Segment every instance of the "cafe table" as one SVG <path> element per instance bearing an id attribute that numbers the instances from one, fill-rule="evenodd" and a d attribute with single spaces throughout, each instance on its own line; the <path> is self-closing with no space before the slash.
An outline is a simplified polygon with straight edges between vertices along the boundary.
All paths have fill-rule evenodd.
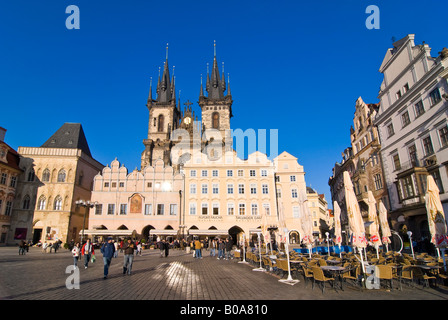
<path id="1" fill-rule="evenodd" d="M 320 268 L 325 271 L 329 272 L 332 276 L 334 278 L 338 277 L 340 281 L 341 290 L 343 290 L 343 285 L 342 272 L 346 270 L 346 268 L 345 267 L 337 266 L 321 266 Z"/>

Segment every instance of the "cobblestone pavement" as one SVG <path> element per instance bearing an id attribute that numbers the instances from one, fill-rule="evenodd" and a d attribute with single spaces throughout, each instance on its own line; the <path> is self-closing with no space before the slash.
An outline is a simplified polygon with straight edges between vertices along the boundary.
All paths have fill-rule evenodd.
<path id="1" fill-rule="evenodd" d="M 79 262 L 79 289 L 67 289 L 66 280 L 73 274 L 65 269 L 73 264 L 70 251 L 63 249 L 56 253 L 41 253 L 40 248 L 33 248 L 25 255 L 19 255 L 16 247 L 1 247 L 0 252 L 0 300 L 154 300 L 201 301 L 251 301 L 340 300 L 448 300 L 448 288 L 442 285 L 423 289 L 419 287 L 412 288 L 403 283 L 403 290 L 363 290 L 346 284 L 343 291 L 334 289 L 327 285 L 324 294 L 319 286 L 312 289 L 312 284 L 299 277 L 300 282 L 293 286 L 278 282 L 279 278 L 267 272 L 253 271 L 254 265 L 239 263 L 235 260 L 218 260 L 205 251 L 203 259 L 194 259 L 191 255 L 179 250 L 170 250 L 169 258 L 161 257 L 158 250 L 144 250 L 142 256 L 135 257 L 131 275 L 122 275 L 123 254 L 112 260 L 108 279 L 103 280 L 103 265 L 101 253 L 97 252 L 97 262 L 89 264 L 88 268 L 84 269 L 83 262 Z"/>

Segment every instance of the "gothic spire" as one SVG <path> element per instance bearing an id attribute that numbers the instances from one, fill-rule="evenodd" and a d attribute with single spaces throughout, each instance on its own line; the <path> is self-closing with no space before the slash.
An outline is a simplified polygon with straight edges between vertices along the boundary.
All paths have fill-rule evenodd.
<path id="1" fill-rule="evenodd" d="M 168 45 L 167 43 L 166 52 L 166 60 L 164 64 L 164 68 L 162 77 L 159 81 L 158 90 L 158 94 L 157 101 L 160 102 L 170 102 L 173 98 L 172 86 L 173 84 L 170 78 L 169 68 L 168 61 Z"/>
<path id="2" fill-rule="evenodd" d="M 224 99 L 225 84 L 223 84 L 224 79 L 225 78 L 221 79 L 217 61 L 216 54 L 216 42 L 215 40 L 214 47 L 214 57 L 212 69 L 211 74 L 211 76 L 209 76 L 209 72 L 207 70 L 207 82 L 206 89 L 208 93 L 208 98 L 211 99 Z"/>

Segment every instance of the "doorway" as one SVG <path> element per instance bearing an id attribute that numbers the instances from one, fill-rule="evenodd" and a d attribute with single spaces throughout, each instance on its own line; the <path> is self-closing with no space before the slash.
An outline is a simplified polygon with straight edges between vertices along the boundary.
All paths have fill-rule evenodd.
<path id="1" fill-rule="evenodd" d="M 34 244 L 38 243 L 41 239 L 43 229 L 39 229 L 35 228 L 36 229 L 32 229 L 34 230 L 33 237 L 33 244 Z"/>

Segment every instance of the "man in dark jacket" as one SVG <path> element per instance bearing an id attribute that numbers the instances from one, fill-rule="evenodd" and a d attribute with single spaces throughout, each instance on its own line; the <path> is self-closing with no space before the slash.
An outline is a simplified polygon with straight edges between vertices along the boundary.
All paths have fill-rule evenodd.
<path id="1" fill-rule="evenodd" d="M 232 248 L 232 241 L 231 243 L 227 237 L 225 244 L 226 256 L 226 260 L 229 260 L 230 258 L 230 256 Z"/>
<path id="2" fill-rule="evenodd" d="M 107 239 L 107 243 L 104 244 L 101 249 L 101 253 L 103 254 L 104 270 L 104 279 L 107 279 L 109 267 L 113 256 L 115 251 L 115 247 L 113 243 L 112 244 L 112 239 L 111 237 Z"/>
<path id="3" fill-rule="evenodd" d="M 131 239 L 128 239 L 123 248 L 124 252 L 124 253 L 123 275 L 127 273 L 130 276 L 132 267 L 134 255 L 135 246 Z"/>

